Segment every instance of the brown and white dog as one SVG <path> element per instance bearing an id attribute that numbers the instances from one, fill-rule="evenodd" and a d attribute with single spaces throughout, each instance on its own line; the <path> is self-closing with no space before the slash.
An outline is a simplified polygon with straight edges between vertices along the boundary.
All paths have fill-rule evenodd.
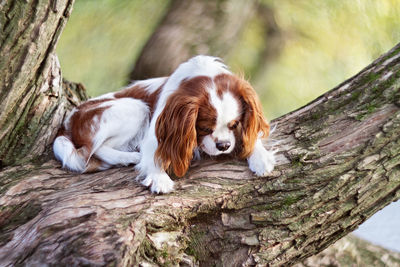
<path id="1" fill-rule="evenodd" d="M 171 76 L 138 81 L 123 90 L 88 100 L 73 110 L 66 119 L 61 130 L 53 145 L 56 158 L 62 162 L 63 167 L 79 172 L 86 172 L 106 169 L 116 165 L 136 164 L 142 184 L 151 187 L 152 192 L 161 193 L 171 192 L 174 184 L 166 172 L 172 172 L 180 177 L 186 173 L 192 159 L 199 158 L 200 151 L 212 156 L 228 154 L 240 159 L 247 159 L 250 168 L 256 175 L 261 176 L 272 171 L 275 163 L 274 153 L 265 149 L 260 140 L 269 136 L 269 125 L 264 118 L 259 100 L 254 90 L 248 82 L 230 72 L 218 58 L 207 56 L 196 56 L 179 66 Z"/>

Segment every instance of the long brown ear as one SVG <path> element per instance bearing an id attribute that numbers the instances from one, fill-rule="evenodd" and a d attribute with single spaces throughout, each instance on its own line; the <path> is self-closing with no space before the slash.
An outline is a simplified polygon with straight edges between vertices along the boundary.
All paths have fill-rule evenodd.
<path id="1" fill-rule="evenodd" d="M 158 142 L 158 147 L 156 151 L 155 158 L 159 160 L 159 162 L 164 170 L 168 170 L 172 169 L 175 174 L 179 177 L 183 176 L 186 173 L 193 155 L 193 151 L 197 145 L 197 135 L 195 126 L 198 112 L 198 105 L 193 97 L 181 94 L 178 92 L 170 96 L 163 111 L 158 118 L 156 124 L 156 134 Z"/>
<path id="2" fill-rule="evenodd" d="M 268 138 L 269 134 L 270 127 L 263 115 L 262 108 L 260 101 L 255 91 L 247 81 L 243 80 L 240 83 L 240 87 L 239 92 L 241 96 L 244 113 L 242 120 L 242 137 L 243 147 L 241 152 L 239 156 L 241 158 L 246 158 L 250 155 L 254 148 L 255 143 L 260 133 L 260 137 Z"/>

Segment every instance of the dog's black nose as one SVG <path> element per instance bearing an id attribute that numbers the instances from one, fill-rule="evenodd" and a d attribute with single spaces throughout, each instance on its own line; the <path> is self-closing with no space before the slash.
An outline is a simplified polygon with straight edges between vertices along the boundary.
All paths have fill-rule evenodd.
<path id="1" fill-rule="evenodd" d="M 220 142 L 216 143 L 216 146 L 219 151 L 224 151 L 228 150 L 231 145 L 232 144 L 228 141 L 223 141 L 225 142 Z"/>

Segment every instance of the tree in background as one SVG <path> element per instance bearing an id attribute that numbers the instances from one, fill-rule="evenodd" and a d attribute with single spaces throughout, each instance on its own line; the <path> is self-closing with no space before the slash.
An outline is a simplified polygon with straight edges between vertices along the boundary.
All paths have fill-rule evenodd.
<path id="1" fill-rule="evenodd" d="M 249 20 L 253 15 L 257 7 L 257 1 L 223 0 L 212 1 L 192 0 L 187 1 L 181 0 L 172 0 L 165 16 L 145 45 L 136 62 L 133 70 L 129 78 L 132 80 L 139 80 L 153 77 L 166 76 L 172 73 L 177 66 L 191 57 L 198 54 L 205 54 L 217 56 L 227 56 L 232 48 L 240 37 L 243 30 Z"/>
<path id="2" fill-rule="evenodd" d="M 191 1 L 173 0 L 170 5 L 164 17 L 142 49 L 130 75 L 130 80 L 136 80 L 169 75 L 182 62 L 198 54 L 206 54 L 220 57 L 229 63 L 240 60 L 236 54 L 239 46 L 243 45 L 247 28 L 261 27 L 260 37 L 263 43 L 258 49 L 255 59 L 244 71 L 255 78 L 265 70 L 269 61 L 277 58 L 283 45 L 283 35 L 275 20 L 274 12 L 270 5 L 259 1 L 218 0 L 214 1 L 190 0 Z"/>

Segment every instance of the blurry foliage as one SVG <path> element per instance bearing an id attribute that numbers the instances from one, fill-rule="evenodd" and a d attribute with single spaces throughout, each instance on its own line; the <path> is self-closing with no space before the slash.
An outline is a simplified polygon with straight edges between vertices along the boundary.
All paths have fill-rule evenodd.
<path id="1" fill-rule="evenodd" d="M 259 71 L 256 67 L 259 61 L 260 52 L 269 41 L 263 38 L 263 28 L 260 18 L 255 17 L 247 26 L 242 35 L 242 39 L 236 46 L 232 57 L 226 59 L 234 71 L 243 71 L 251 81 L 261 97 L 266 115 L 270 119 L 303 105 L 358 72 L 381 54 L 400 42 L 400 1 L 396 0 L 261 0 L 262 5 L 266 5 L 274 10 L 277 23 L 282 32 L 283 40 L 280 55 L 269 62 L 268 68 Z M 142 47 L 162 17 L 169 1 L 145 0 L 77 0 L 72 15 L 62 36 L 57 50 L 65 77 L 70 80 L 83 82 L 92 96 L 116 90 L 125 85 L 127 77 Z"/>
<path id="2" fill-rule="evenodd" d="M 108 92 L 117 90 L 127 84 L 127 77 L 141 49 L 161 18 L 165 9 L 170 1 L 150 0 L 76 0 L 73 11 L 58 44 L 57 51 L 61 64 L 64 77 L 70 80 L 83 83 L 87 89 L 90 96 L 96 96 Z"/>

